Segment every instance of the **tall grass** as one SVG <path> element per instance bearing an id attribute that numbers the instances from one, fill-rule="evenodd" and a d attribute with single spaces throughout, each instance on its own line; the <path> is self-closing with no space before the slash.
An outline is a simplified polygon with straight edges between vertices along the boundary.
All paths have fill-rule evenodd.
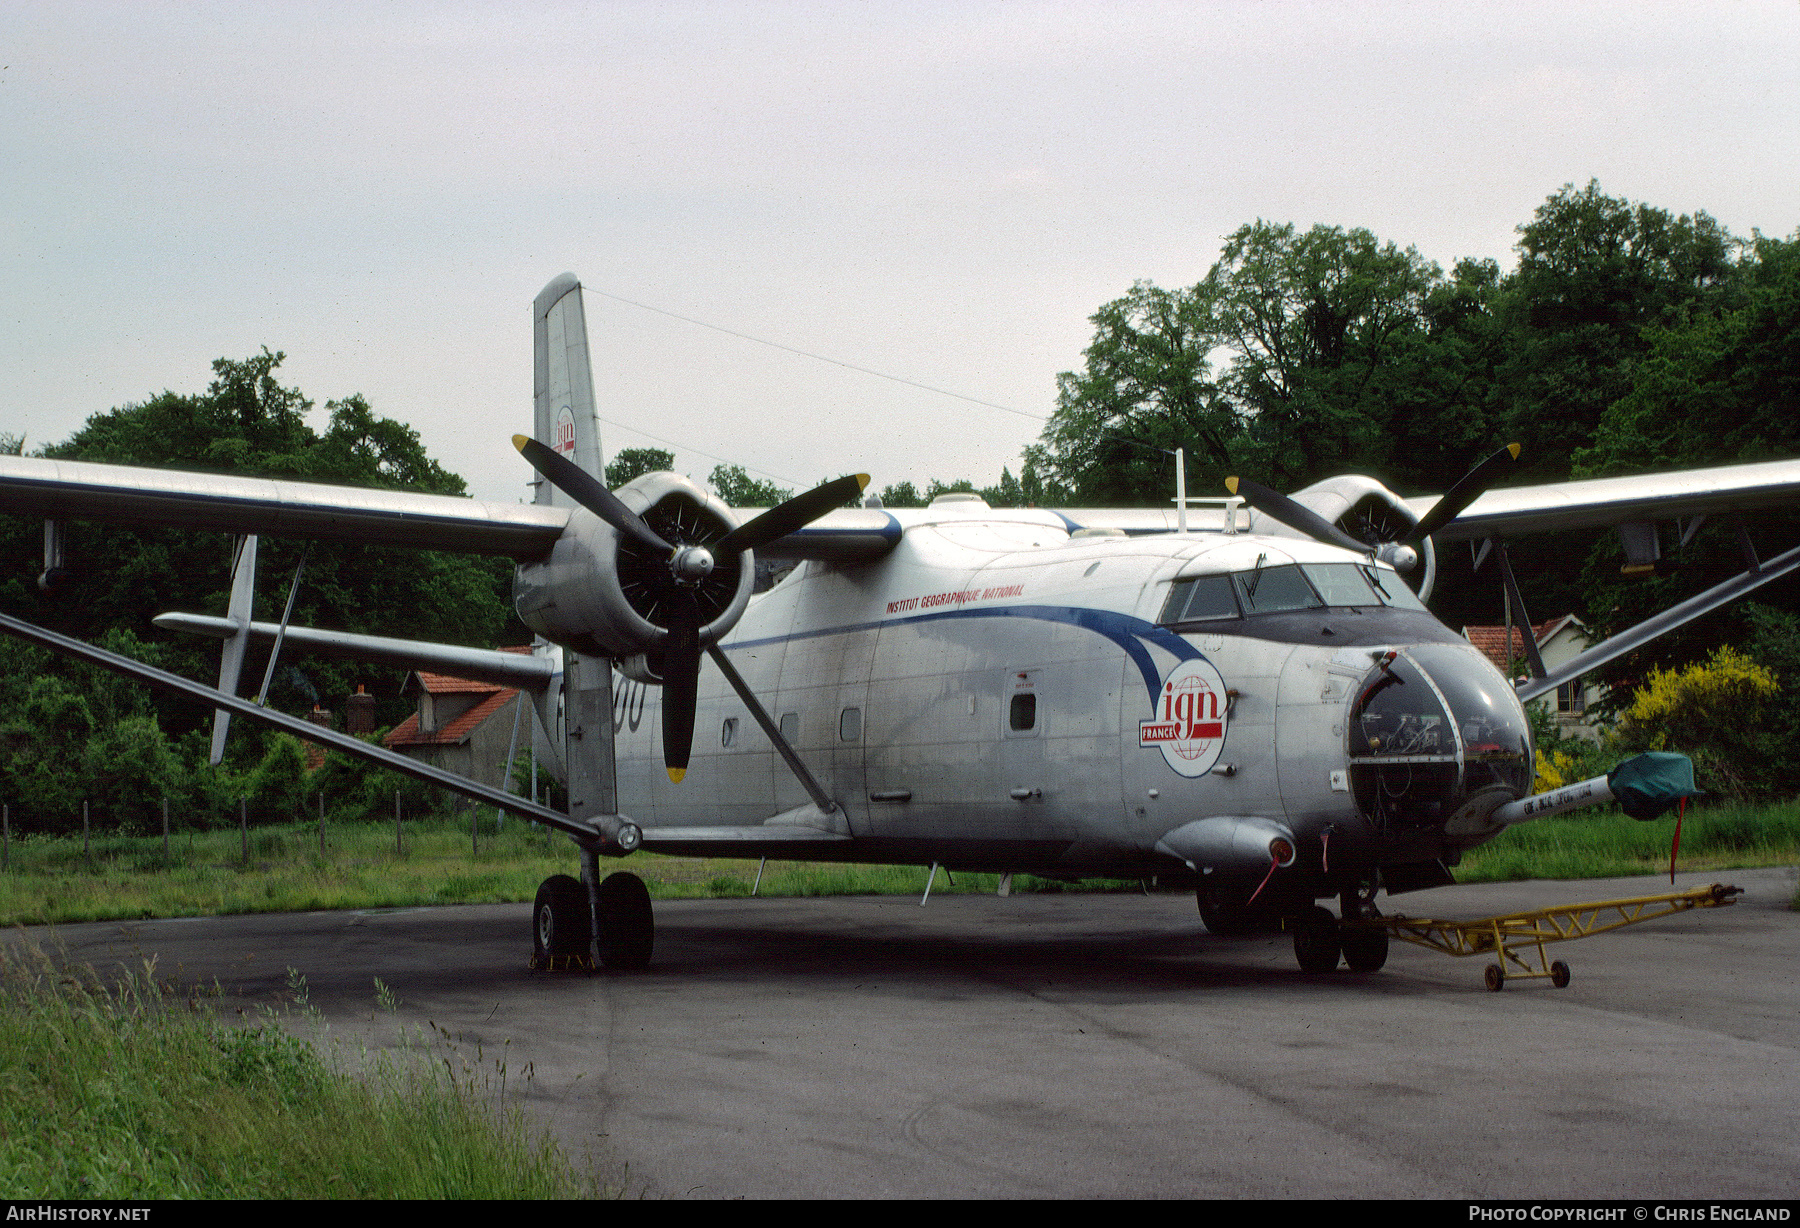
<path id="1" fill-rule="evenodd" d="M 1512 827 L 1490 843 L 1468 853 L 1455 873 L 1460 882 L 1611 877 L 1666 872 L 1677 821 L 1673 812 L 1657 820 L 1642 823 L 1613 808 L 1603 811 L 1560 815 Z M 1690 809 L 1681 821 L 1678 870 L 1709 870 L 1800 862 L 1800 801 L 1761 806 L 1743 804 Z"/>
<path id="2" fill-rule="evenodd" d="M 247 863 L 237 830 L 182 832 L 164 856 L 160 837 L 96 836 L 85 856 L 80 837 L 33 836 L 12 841 L 9 869 L 0 874 L 0 924 L 37 924 L 162 917 L 528 901 L 550 874 L 579 874 L 579 857 L 569 840 L 512 819 L 499 831 L 485 818 L 478 854 L 471 851 L 467 816 L 407 820 L 403 851 L 397 851 L 391 822 L 328 823 L 322 855 L 315 822 L 254 828 Z M 1514 827 L 1467 855 L 1455 873 L 1459 881 L 1625 876 L 1666 870 L 1674 817 L 1641 824 L 1613 810 L 1558 816 Z M 770 861 L 761 871 L 756 860 L 676 857 L 640 853 L 617 863 L 602 859 L 602 870 L 628 869 L 642 877 L 656 899 L 768 896 L 804 897 L 861 894 L 919 895 L 928 879 L 927 867 Z M 1691 809 L 1683 823 L 1679 867 L 1691 870 L 1800 862 L 1800 803 Z M 1139 890 L 1137 881 L 1096 880 L 1074 885 L 1017 875 L 1013 891 Z M 994 875 L 937 872 L 932 893 L 993 892 L 1000 880 Z"/>
<path id="3" fill-rule="evenodd" d="M 0 947 L 0 1187 L 14 1199 L 325 1198 L 568 1198 L 601 1193 L 593 1180 L 578 1175 L 548 1135 L 535 1131 L 471 1067 L 417 1045 L 396 1057 L 314 1049 L 269 1013 L 238 1026 L 218 1021 L 207 1001 L 158 981 L 150 965 L 137 977 L 109 986 L 87 969 L 62 969 L 31 947 Z"/>

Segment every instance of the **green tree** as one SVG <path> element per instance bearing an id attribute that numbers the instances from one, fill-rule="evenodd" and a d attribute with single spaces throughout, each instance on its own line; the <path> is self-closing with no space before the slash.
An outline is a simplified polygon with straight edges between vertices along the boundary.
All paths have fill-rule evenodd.
<path id="1" fill-rule="evenodd" d="M 94 415 L 70 439 L 42 450 L 53 457 L 461 494 L 465 484 L 427 456 L 414 429 L 375 414 L 360 395 L 330 402 L 323 434 L 307 425 L 314 402 L 277 379 L 283 354 L 266 350 L 247 361 L 218 360 L 207 392 L 196 397 L 170 393 Z M 228 597 L 231 538 L 226 534 L 153 529 L 137 530 L 75 522 L 68 526 L 67 558 L 78 579 L 67 589 L 42 595 L 33 581 L 41 565 L 41 522 L 0 517 L 0 532 L 10 565 L 0 577 L 0 604 L 22 616 L 88 640 L 128 632 L 126 652 L 210 683 L 217 675 L 217 645 L 164 634 L 149 623 L 150 616 L 170 608 L 222 613 Z M 307 559 L 294 617 L 296 623 L 376 634 L 467 643 L 523 642 L 530 634 L 510 615 L 510 562 L 459 555 L 265 538 L 260 547 L 257 616 L 278 618 L 297 562 Z M 407 706 L 397 698 L 400 671 L 293 656 L 278 673 L 269 702 L 290 711 L 308 709 L 317 698 L 331 704 L 362 681 L 383 698 L 385 718 L 396 721 Z M 164 729 L 177 736 L 210 723 L 209 709 L 161 696 L 118 717 L 158 714 Z M 233 734 L 233 770 L 247 770 L 263 758 L 262 734 L 238 721 Z M 265 662 L 255 656 L 245 666 L 243 689 L 253 695 Z M 119 686 L 142 698 L 143 687 L 115 681 L 82 684 L 85 694 Z M 57 677 L 75 679 L 80 669 L 57 661 L 43 668 Z"/>
<path id="2" fill-rule="evenodd" d="M 604 482 L 609 489 L 615 489 L 646 473 L 673 470 L 674 456 L 670 451 L 654 448 L 626 448 L 620 450 L 605 468 Z"/>
<path id="3" fill-rule="evenodd" d="M 721 464 L 714 468 L 709 477 L 709 484 L 722 500 L 734 508 L 763 508 L 772 507 L 793 497 L 794 492 L 764 480 L 751 478 L 742 466 Z"/>

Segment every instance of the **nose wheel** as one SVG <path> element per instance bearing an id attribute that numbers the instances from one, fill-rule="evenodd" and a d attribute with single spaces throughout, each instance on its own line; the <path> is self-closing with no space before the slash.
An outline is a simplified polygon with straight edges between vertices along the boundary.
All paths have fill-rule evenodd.
<path id="1" fill-rule="evenodd" d="M 1294 952 L 1300 968 L 1307 973 L 1325 973 L 1333 971 L 1337 966 L 1343 953 L 1342 937 L 1337 919 L 1325 908 L 1313 906 L 1286 923 L 1292 928 Z"/>

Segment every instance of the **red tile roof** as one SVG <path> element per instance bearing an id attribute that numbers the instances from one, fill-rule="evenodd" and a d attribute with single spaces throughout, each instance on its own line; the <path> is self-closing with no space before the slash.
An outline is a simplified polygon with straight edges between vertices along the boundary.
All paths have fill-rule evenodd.
<path id="1" fill-rule="evenodd" d="M 415 712 L 394 728 L 383 740 L 384 745 L 392 747 L 414 745 L 452 745 L 462 743 L 487 719 L 502 709 L 518 695 L 518 689 L 503 688 L 473 706 L 433 733 L 422 733 L 419 729 L 419 714 Z M 479 689 L 494 689 L 484 686 Z"/>
<path id="2" fill-rule="evenodd" d="M 1512 627 L 1511 654 L 1507 652 L 1507 627 L 1503 624 L 1491 626 L 1466 626 L 1462 629 L 1464 636 L 1504 673 L 1509 667 L 1508 655 L 1515 661 L 1525 658 L 1526 652 L 1523 626 L 1516 624 Z M 1536 624 L 1532 629 L 1535 642 L 1540 646 L 1552 635 L 1573 619 L 1574 615 L 1565 615 Z"/>
<path id="3" fill-rule="evenodd" d="M 458 744 L 467 740 L 474 730 L 519 695 L 516 689 L 416 669 L 409 676 L 401 694 L 413 693 L 414 679 L 424 692 L 434 695 L 461 694 L 481 694 L 487 696 L 431 734 L 420 731 L 419 713 L 415 712 L 395 727 L 383 740 L 384 745 L 395 746 Z M 531 646 L 507 646 L 500 650 L 528 656 L 531 652 Z"/>

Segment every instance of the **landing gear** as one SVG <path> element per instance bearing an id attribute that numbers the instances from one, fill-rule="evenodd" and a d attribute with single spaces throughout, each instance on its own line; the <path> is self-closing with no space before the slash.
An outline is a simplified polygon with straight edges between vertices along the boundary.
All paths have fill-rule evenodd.
<path id="1" fill-rule="evenodd" d="M 602 881 L 596 894 L 595 911 L 599 926 L 598 950 L 601 962 L 608 968 L 627 970 L 643 969 L 650 962 L 654 941 L 654 919 L 650 896 L 643 882 L 634 874 L 622 871 L 612 874 Z"/>
<path id="2" fill-rule="evenodd" d="M 1571 971 L 1567 963 L 1559 960 L 1552 963 L 1550 969 L 1550 977 L 1555 988 L 1566 988 L 1571 979 Z"/>
<path id="3" fill-rule="evenodd" d="M 572 876 L 558 875 L 546 879 L 537 892 L 532 921 L 533 953 L 531 968 L 548 971 L 591 971 L 595 967 L 594 954 L 597 946 L 600 963 L 614 970 L 637 970 L 649 965 L 654 943 L 654 914 L 649 894 L 642 880 L 630 872 L 617 872 L 601 881 L 590 902 L 588 887 Z M 594 921 L 598 921 L 598 942 L 595 941 Z"/>
<path id="4" fill-rule="evenodd" d="M 1341 935 L 1337 919 L 1326 909 L 1313 905 L 1287 923 L 1293 931 L 1293 943 L 1296 958 L 1302 970 L 1309 973 L 1325 973 L 1335 970 L 1342 954 Z"/>
<path id="5" fill-rule="evenodd" d="M 1345 962 L 1353 972 L 1378 972 L 1384 965 L 1389 953 L 1389 933 L 1384 929 L 1376 929 L 1357 926 L 1341 929 L 1341 945 Z"/>
<path id="6" fill-rule="evenodd" d="M 531 966 L 535 969 L 559 971 L 591 968 L 591 916 L 587 890 L 581 882 L 569 875 L 556 875 L 544 880 L 537 892 L 532 915 L 533 954 Z"/>

